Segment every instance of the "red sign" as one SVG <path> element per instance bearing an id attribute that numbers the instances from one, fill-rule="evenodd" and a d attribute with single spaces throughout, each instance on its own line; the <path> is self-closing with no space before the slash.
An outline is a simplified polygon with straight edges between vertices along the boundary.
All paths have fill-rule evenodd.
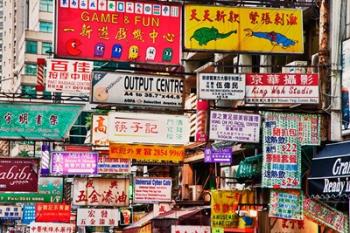
<path id="1" fill-rule="evenodd" d="M 39 159 L 15 158 L 0 158 L 0 191 L 2 192 L 6 191 L 17 192 L 38 192 L 38 181 L 39 163 Z"/>
<path id="2" fill-rule="evenodd" d="M 86 59 L 93 60 L 107 60 L 137 62 L 145 63 L 168 64 L 176 65 L 180 64 L 181 44 L 181 5 L 175 4 L 155 2 L 111 1 L 102 0 L 80 1 L 62 1 L 58 1 L 56 21 L 56 56 L 64 58 Z"/>
<path id="3" fill-rule="evenodd" d="M 71 205 L 60 203 L 37 203 L 35 209 L 35 221 L 38 222 L 61 222 L 68 223 L 70 222 L 71 212 Z"/>

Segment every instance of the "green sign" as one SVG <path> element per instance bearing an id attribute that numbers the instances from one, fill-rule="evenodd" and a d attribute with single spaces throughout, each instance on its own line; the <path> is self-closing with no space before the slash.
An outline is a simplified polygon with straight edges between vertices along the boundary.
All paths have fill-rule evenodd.
<path id="1" fill-rule="evenodd" d="M 5 103 L 0 103 L 0 138 L 30 140 L 62 140 L 79 115 L 82 109 L 82 106 L 76 105 L 42 104 L 30 103 L 32 104 L 13 103 L 9 104 Z"/>
<path id="2" fill-rule="evenodd" d="M 60 203 L 62 202 L 63 188 L 63 178 L 59 177 L 40 177 L 39 180 L 39 192 L 37 193 L 0 193 L 0 202 L 11 202 L 9 203 L 16 202 L 53 202 Z"/>

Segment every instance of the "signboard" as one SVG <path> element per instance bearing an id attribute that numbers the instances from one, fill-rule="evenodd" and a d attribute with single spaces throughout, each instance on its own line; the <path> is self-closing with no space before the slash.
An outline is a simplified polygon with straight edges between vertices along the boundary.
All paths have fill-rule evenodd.
<path id="1" fill-rule="evenodd" d="M 133 223 L 133 209 L 131 208 L 121 208 L 119 209 L 120 213 L 120 224 L 121 226 L 125 226 L 129 225 Z"/>
<path id="2" fill-rule="evenodd" d="M 171 233 L 210 233 L 211 231 L 210 226 L 202 226 L 186 225 L 172 225 L 171 228 Z"/>
<path id="3" fill-rule="evenodd" d="M 36 222 L 63 222 L 68 223 L 70 222 L 71 214 L 71 206 L 70 204 L 58 203 L 37 203 L 35 207 L 36 216 L 35 219 Z"/>
<path id="4" fill-rule="evenodd" d="M 240 100 L 244 99 L 245 93 L 245 75 L 240 74 L 208 73 L 198 73 L 198 93 L 199 99 L 210 99 L 217 100 L 215 99 L 236 100 Z"/>
<path id="5" fill-rule="evenodd" d="M 269 216 L 270 217 L 289 219 L 302 220 L 303 218 L 303 196 L 301 192 L 302 191 L 295 191 L 297 190 L 289 191 L 278 191 L 273 189 L 270 193 Z"/>
<path id="6" fill-rule="evenodd" d="M 150 203 L 167 202 L 171 202 L 171 198 L 172 182 L 171 178 L 155 178 L 139 177 L 135 177 L 134 180 L 134 203 Z"/>
<path id="7" fill-rule="evenodd" d="M 51 152 L 51 160 L 50 173 L 57 175 L 70 175 L 75 174 L 79 175 L 88 174 L 97 174 L 98 152 L 86 152 L 64 151 L 58 151 L 56 152 Z"/>
<path id="8" fill-rule="evenodd" d="M 20 103 L 0 103 L 0 118 L 3 119 L 0 123 L 0 138 L 28 140 L 61 140 L 64 138 L 79 115 L 82 108 L 81 106 L 50 104 L 38 104 L 32 103 L 28 104 Z"/>
<path id="9" fill-rule="evenodd" d="M 149 75 L 129 73 L 103 72 L 93 72 L 92 87 L 92 103 L 99 103 L 122 104 L 132 105 L 153 106 L 163 107 L 181 108 L 183 104 L 183 98 L 184 82 L 183 78 L 166 76 Z"/>
<path id="10" fill-rule="evenodd" d="M 96 146 L 107 147 L 109 146 L 109 143 L 107 133 L 107 122 L 108 118 L 107 115 L 92 115 L 92 124 L 91 133 L 92 145 Z"/>
<path id="11" fill-rule="evenodd" d="M 62 223 L 53 223 L 55 222 L 48 223 L 32 222 L 29 226 L 29 233 L 58 233 L 56 232 L 65 233 L 74 233 L 75 231 L 75 226 L 74 224 Z"/>
<path id="12" fill-rule="evenodd" d="M 177 65 L 180 64 L 181 54 L 181 30 L 182 18 L 181 14 L 182 8 L 180 4 L 173 4 L 157 2 L 136 2 L 96 0 L 97 1 L 83 1 L 78 4 L 78 1 L 57 1 L 55 26 L 56 52 L 57 56 L 60 57 L 79 59 L 134 62 Z"/>
<path id="13" fill-rule="evenodd" d="M 271 233 L 295 233 L 314 232 L 318 232 L 318 224 L 313 222 L 307 218 L 303 217 L 305 218 L 302 220 L 294 220 L 286 219 L 274 218 L 270 218 L 270 225 L 273 226 L 271 230 Z"/>
<path id="14" fill-rule="evenodd" d="M 21 219 L 22 215 L 22 208 L 18 206 L 5 205 L 1 205 L 0 208 L 0 220 L 16 220 Z"/>
<path id="15" fill-rule="evenodd" d="M 185 116 L 181 115 L 152 114 L 148 113 L 137 113 L 139 114 L 123 112 L 110 112 L 108 115 L 108 129 L 107 127 L 108 138 L 110 142 L 129 143 L 172 144 L 188 144 L 190 132 L 189 125 L 189 118 Z"/>
<path id="16" fill-rule="evenodd" d="M 98 173 L 101 174 L 127 174 L 131 173 L 131 162 L 129 159 L 125 159 L 109 158 L 102 156 L 99 157 L 98 166 Z"/>
<path id="17" fill-rule="evenodd" d="M 38 180 L 40 164 L 40 159 L 16 158 L 12 158 L 6 157 L 8 158 L 2 157 L 4 158 L 0 158 L 0 192 L 38 192 Z"/>
<path id="18" fill-rule="evenodd" d="M 250 114 L 234 112 L 228 112 L 210 111 L 210 125 L 209 138 L 213 140 L 231 141 L 244 142 L 250 142 L 257 143 L 259 142 L 260 126 L 260 115 L 254 114 Z"/>
<path id="19" fill-rule="evenodd" d="M 93 69 L 93 62 L 81 61 L 66 60 L 60 59 L 46 59 L 47 64 L 46 69 L 47 69 L 46 82 L 46 91 L 54 92 L 71 93 L 75 94 L 79 93 L 90 94 L 91 77 L 91 73 Z"/>
<path id="20" fill-rule="evenodd" d="M 231 163 L 232 161 L 232 147 L 229 147 L 216 149 L 212 147 L 208 148 L 207 147 L 204 151 L 204 162 L 207 163 Z"/>
<path id="21" fill-rule="evenodd" d="M 348 39 L 342 42 L 342 74 L 342 87 L 341 91 L 342 99 L 341 103 L 342 105 L 342 133 L 345 134 L 349 134 L 350 132 L 349 126 L 350 122 L 350 107 L 349 109 L 350 103 L 349 93 L 350 89 L 350 39 Z"/>
<path id="22" fill-rule="evenodd" d="M 77 205 L 105 206 L 128 206 L 129 202 L 128 194 L 129 184 L 129 178 L 102 179 L 96 178 L 75 178 L 73 182 L 72 200 L 72 204 Z"/>
<path id="23" fill-rule="evenodd" d="M 106 209 L 86 208 L 78 208 L 77 211 L 77 226 L 118 226 L 119 214 L 119 213 L 118 209 Z"/>
<path id="24" fill-rule="evenodd" d="M 22 208 L 22 218 L 21 223 L 24 224 L 30 224 L 30 223 L 35 221 L 35 205 L 31 204 L 24 204 Z"/>
<path id="25" fill-rule="evenodd" d="M 263 53 L 296 53 L 300 54 L 304 52 L 303 31 L 303 14 L 301 9 L 289 9 L 259 8 L 215 6 L 187 4 L 185 5 L 184 22 L 184 45 L 185 49 L 193 51 L 201 51 L 205 50 L 212 51 L 233 51 Z"/>
<path id="26" fill-rule="evenodd" d="M 176 163 L 178 163 L 184 160 L 185 150 L 184 146 L 172 146 L 144 145 L 136 144 L 138 145 L 132 144 L 124 144 L 110 143 L 110 149 L 109 158 L 120 158 L 133 159 L 145 161 L 154 161 L 158 162 L 165 161 L 170 161 Z"/>
<path id="27" fill-rule="evenodd" d="M 292 73 L 290 74 L 246 74 L 246 103 L 267 104 L 319 104 L 319 74 L 302 74 Z"/>

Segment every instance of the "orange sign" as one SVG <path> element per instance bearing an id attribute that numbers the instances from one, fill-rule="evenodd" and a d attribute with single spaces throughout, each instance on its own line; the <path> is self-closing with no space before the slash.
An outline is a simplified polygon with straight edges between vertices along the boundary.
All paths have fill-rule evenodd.
<path id="1" fill-rule="evenodd" d="M 114 158 L 133 159 L 147 161 L 169 161 L 177 163 L 184 160 L 185 150 L 183 146 L 166 146 L 144 145 L 138 145 L 122 144 L 110 143 L 109 149 L 110 151 L 109 157 Z"/>

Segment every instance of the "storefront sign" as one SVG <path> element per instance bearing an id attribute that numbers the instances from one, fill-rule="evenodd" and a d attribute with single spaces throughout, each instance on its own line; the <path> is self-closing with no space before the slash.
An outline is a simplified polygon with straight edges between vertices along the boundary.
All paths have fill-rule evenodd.
<path id="1" fill-rule="evenodd" d="M 318 232 L 318 224 L 313 222 L 307 218 L 304 217 L 304 220 L 294 220 L 286 219 L 274 218 L 270 218 L 270 225 L 273 226 L 271 230 L 271 233 L 293 233 Z"/>
<path id="2" fill-rule="evenodd" d="M 80 205 L 103 206 L 128 206 L 129 202 L 128 194 L 129 184 L 129 178 L 102 179 L 96 178 L 75 178 L 73 182 L 72 203 L 75 205 Z"/>
<path id="3" fill-rule="evenodd" d="M 46 59 L 47 64 L 46 86 L 46 91 L 55 92 L 72 93 L 74 94 L 81 93 L 90 94 L 91 77 L 91 73 L 93 69 L 93 62 L 56 59 Z"/>
<path id="4" fill-rule="evenodd" d="M 40 164 L 39 166 L 40 160 L 38 159 L 16 158 L 8 158 L 2 157 L 4 158 L 0 158 L 0 192 L 38 192 L 38 180 L 39 172 Z"/>
<path id="5" fill-rule="evenodd" d="M 58 1 L 56 12 L 56 38 L 56 53 L 58 57 L 72 58 L 77 59 L 126 61 L 147 63 L 164 64 L 171 64 L 176 65 L 180 64 L 181 54 L 181 30 L 182 18 L 181 14 L 182 8 L 180 4 L 173 4 L 157 2 L 144 2 L 108 1 L 104 0 L 86 1 L 62 1 Z"/>
<path id="6" fill-rule="evenodd" d="M 70 204 L 58 203 L 37 203 L 35 207 L 36 216 L 35 219 L 36 222 L 63 222 L 68 223 L 70 222 L 71 214 L 71 206 Z"/>
<path id="7" fill-rule="evenodd" d="M 118 226 L 119 214 L 119 213 L 118 209 L 105 209 L 85 208 L 78 208 L 77 211 L 77 226 Z"/>
<path id="8" fill-rule="evenodd" d="M 238 74 L 208 73 L 198 73 L 198 90 L 199 90 L 198 94 L 200 99 L 211 99 L 240 100 L 244 99 L 245 93 L 245 75 Z"/>
<path id="9" fill-rule="evenodd" d="M 101 174 L 129 174 L 131 171 L 131 162 L 129 159 L 109 158 L 102 156 L 99 157 L 98 166 L 98 173 Z"/>
<path id="10" fill-rule="evenodd" d="M 275 104 L 319 104 L 319 78 L 318 74 L 295 74 L 246 74 L 246 103 Z"/>
<path id="11" fill-rule="evenodd" d="M 171 198 L 172 182 L 171 178 L 151 178 L 135 177 L 134 180 L 134 202 L 137 203 L 150 203 L 167 202 L 171 202 Z"/>
<path id="12" fill-rule="evenodd" d="M 303 205 L 304 211 L 304 215 L 312 220 L 317 222 L 330 228 L 338 232 L 343 233 L 347 233 L 348 231 L 348 217 L 343 213 L 326 205 L 311 199 L 304 199 Z"/>
<path id="13" fill-rule="evenodd" d="M 92 145 L 96 146 L 107 147 L 109 146 L 109 143 L 107 133 L 107 123 L 108 119 L 107 115 L 92 115 L 92 124 L 91 133 Z"/>
<path id="14" fill-rule="evenodd" d="M 163 146 L 153 145 L 155 146 L 150 145 L 128 144 L 124 144 L 110 143 L 110 149 L 109 158 L 120 158 L 133 159 L 145 161 L 153 161 L 157 162 L 166 161 L 170 161 L 176 163 L 183 161 L 185 153 L 185 148 L 182 146 Z"/>
<path id="15" fill-rule="evenodd" d="M 121 226 L 125 226 L 129 225 L 133 223 L 133 209 L 131 208 L 121 208 L 119 209 L 120 215 L 120 224 Z"/>
<path id="16" fill-rule="evenodd" d="M 185 49 L 193 51 L 200 51 L 204 50 L 215 51 L 232 51 L 266 53 L 303 53 L 304 49 L 303 34 L 303 15 L 301 9 L 291 9 L 257 8 L 216 6 L 185 4 L 184 31 L 184 45 Z"/>
<path id="17" fill-rule="evenodd" d="M 32 103 L 28 104 L 16 103 L 12 103 L 8 104 L 4 103 L 0 103 L 0 118 L 3 119 L 0 123 L 0 138 L 10 139 L 33 140 L 62 140 L 66 135 L 80 113 L 82 106 L 50 104 L 36 104 Z"/>
<path id="18" fill-rule="evenodd" d="M 98 71 L 100 72 L 93 72 L 92 89 L 92 102 L 97 103 L 123 104 L 130 105 L 155 106 L 177 108 L 181 108 L 183 104 L 183 99 L 184 81 L 182 78 L 165 76 L 148 75 L 128 73 L 104 72 Z"/>
<path id="19" fill-rule="evenodd" d="M 20 206 L 2 205 L 0 207 L 0 220 L 16 220 L 21 219 L 22 215 L 22 208 Z"/>
<path id="20" fill-rule="evenodd" d="M 35 205 L 33 204 L 24 204 L 22 208 L 22 218 L 21 223 L 24 224 L 30 224 L 30 223 L 35 221 Z"/>
<path id="21" fill-rule="evenodd" d="M 228 112 L 210 111 L 210 125 L 209 138 L 213 140 L 231 141 L 244 142 L 250 142 L 257 143 L 259 142 L 260 126 L 260 115 L 254 114 L 249 114 L 234 112 Z"/>
<path id="22" fill-rule="evenodd" d="M 74 224 L 62 223 L 53 223 L 55 222 L 48 223 L 32 222 L 29 226 L 29 233 L 59 233 L 74 233 L 75 231 L 75 226 Z"/>
<path id="23" fill-rule="evenodd" d="M 204 151 L 204 162 L 207 163 L 231 163 L 232 161 L 232 147 L 229 147 L 216 149 L 212 147 L 208 148 L 207 147 Z"/>
<path id="24" fill-rule="evenodd" d="M 85 152 L 63 151 L 58 151 L 56 152 L 51 152 L 51 164 L 50 173 L 57 175 L 70 175 L 75 174 L 79 175 L 88 174 L 97 174 L 98 152 Z"/>
<path id="25" fill-rule="evenodd" d="M 202 226 L 186 225 L 172 225 L 171 228 L 171 233 L 210 233 L 211 231 L 210 226 Z"/>
<path id="26" fill-rule="evenodd" d="M 303 218 L 303 196 L 301 192 L 296 190 L 290 191 L 281 191 L 271 190 L 270 193 L 270 200 L 269 217 L 274 217 L 278 218 L 289 219 L 302 220 Z"/>
<path id="27" fill-rule="evenodd" d="M 108 129 L 107 127 L 108 138 L 110 142 L 125 143 L 139 143 L 162 144 L 181 144 L 179 145 L 188 144 L 190 134 L 188 117 L 181 115 L 152 114 L 146 113 L 137 113 L 139 114 L 122 112 L 110 112 L 108 115 Z"/>

